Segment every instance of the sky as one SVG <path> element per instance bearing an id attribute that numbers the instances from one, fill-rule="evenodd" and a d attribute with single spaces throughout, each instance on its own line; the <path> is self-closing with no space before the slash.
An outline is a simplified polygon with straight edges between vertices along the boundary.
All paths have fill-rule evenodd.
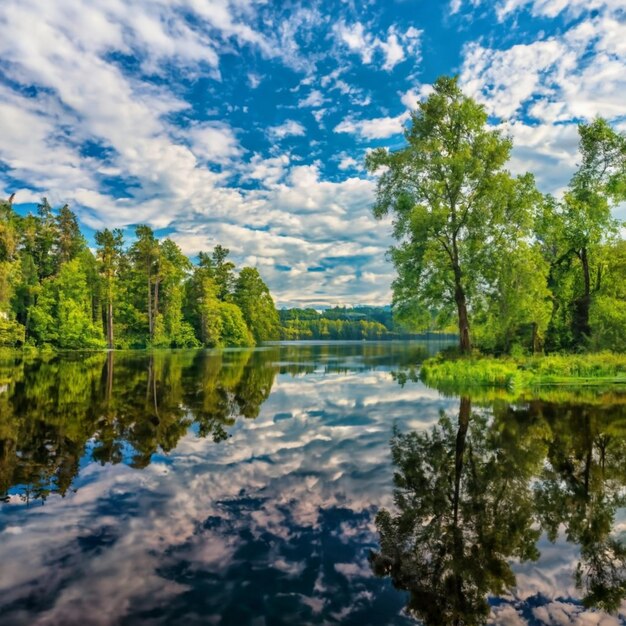
<path id="1" fill-rule="evenodd" d="M 28 212 L 43 195 L 56 207 L 67 202 L 77 214 L 90 242 L 97 229 L 121 227 L 130 242 L 135 225 L 144 223 L 175 240 L 190 257 L 219 243 L 229 248 L 234 262 L 258 267 L 279 306 L 316 306 L 389 303 L 394 270 L 384 254 L 392 243 L 389 221 L 376 221 L 371 214 L 376 182 L 364 169 L 364 155 L 374 147 L 400 148 L 410 111 L 440 74 L 458 74 L 464 90 L 486 106 L 491 124 L 514 138 L 510 168 L 513 173 L 533 172 L 542 192 L 561 193 L 577 162 L 577 124 L 602 114 L 621 130 L 626 130 L 626 0 L 331 0 L 302 2 L 259 0 L 1 0 L 0 11 L 0 194 L 16 193 L 16 208 Z"/>

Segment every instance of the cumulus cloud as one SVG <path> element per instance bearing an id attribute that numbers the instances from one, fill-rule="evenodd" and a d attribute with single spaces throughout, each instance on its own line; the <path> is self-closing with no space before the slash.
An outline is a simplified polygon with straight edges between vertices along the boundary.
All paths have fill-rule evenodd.
<path id="1" fill-rule="evenodd" d="M 224 123 L 209 123 L 207 124 L 194 124 L 188 133 L 191 143 L 192 152 L 199 158 L 203 158 L 209 161 L 218 162 L 228 159 L 232 159 L 241 155 L 242 149 L 232 129 Z"/>
<path id="2" fill-rule="evenodd" d="M 560 33 L 528 43 L 513 45 L 507 48 L 493 48 L 474 42 L 466 44 L 461 76 L 462 86 L 467 92 L 485 105 L 489 114 L 500 119 L 515 141 L 514 158 L 516 165 L 535 172 L 545 191 L 558 192 L 567 184 L 576 162 L 576 126 L 579 121 L 590 120 L 599 115 L 616 124 L 623 118 L 623 95 L 626 91 L 626 22 L 612 11 L 611 2 L 597 3 L 602 10 L 593 17 L 573 24 Z M 548 12 L 562 5 L 552 2 L 534 3 L 534 10 Z"/>
<path id="3" fill-rule="evenodd" d="M 360 21 L 350 24 L 341 21 L 333 29 L 339 42 L 345 46 L 352 52 L 359 55 L 363 63 L 368 65 L 372 64 L 379 51 L 383 61 L 381 66 L 382 70 L 389 71 L 410 56 L 414 62 L 420 61 L 420 48 L 422 31 L 412 26 L 402 33 L 397 30 L 395 26 L 390 26 L 384 38 L 372 35 Z"/>
<path id="4" fill-rule="evenodd" d="M 326 98 L 323 96 L 322 92 L 314 88 L 307 96 L 299 101 L 298 105 L 300 108 L 309 107 L 320 107 L 326 102 Z"/>
<path id="5" fill-rule="evenodd" d="M 355 134 L 364 139 L 373 139 L 386 138 L 403 133 L 404 128 L 404 124 L 410 116 L 405 112 L 393 117 L 386 116 L 378 118 L 357 120 L 352 118 L 347 118 L 334 127 L 334 132 Z"/>
<path id="6" fill-rule="evenodd" d="M 267 130 L 270 136 L 276 139 L 282 139 L 291 136 L 305 136 L 306 130 L 302 124 L 298 121 L 289 119 L 279 125 L 271 127 Z"/>

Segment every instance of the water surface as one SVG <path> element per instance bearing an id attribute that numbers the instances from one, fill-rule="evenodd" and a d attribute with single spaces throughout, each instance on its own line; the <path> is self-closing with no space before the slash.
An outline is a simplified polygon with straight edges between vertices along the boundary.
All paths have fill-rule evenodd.
<path id="1" fill-rule="evenodd" d="M 273 346 L 255 350 L 73 355 L 0 362 L 0 524 L 0 623 L 4 625 L 214 624 L 625 624 L 625 561 L 626 397 L 617 391 L 550 394 L 508 402 L 499 399 L 446 397 L 400 374 L 439 346 L 388 342 Z"/>

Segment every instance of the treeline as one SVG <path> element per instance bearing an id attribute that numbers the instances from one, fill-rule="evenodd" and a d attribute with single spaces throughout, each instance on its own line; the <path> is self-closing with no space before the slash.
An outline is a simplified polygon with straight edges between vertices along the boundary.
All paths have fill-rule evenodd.
<path id="1" fill-rule="evenodd" d="M 251 346 L 257 342 L 279 338 L 279 319 L 270 292 L 255 268 L 245 267 L 238 272 L 228 257 L 229 250 L 219 245 L 210 253 L 200 253 L 195 266 L 172 239 L 159 240 L 150 227 L 143 225 L 136 227 L 134 240 L 128 247 L 120 230 L 106 229 L 95 234 L 95 253 L 90 250 L 81 232 L 75 215 L 67 205 L 54 212 L 45 198 L 37 207 L 37 214 L 18 215 L 13 208 L 11 200 L 0 202 L 0 346 L 49 346 L 57 349 L 228 346 Z"/>
<path id="2" fill-rule="evenodd" d="M 280 310 L 279 314 L 281 326 L 281 337 L 286 340 L 369 340 L 392 339 L 408 339 L 427 336 L 433 336 L 442 337 L 441 333 L 418 334 L 410 331 L 395 320 L 391 307 L 361 305 L 351 308 L 338 306 L 319 311 L 311 308 L 301 309 L 295 308 Z"/>
<path id="3" fill-rule="evenodd" d="M 626 352 L 626 246 L 612 210 L 626 200 L 626 137 L 601 118 L 579 125 L 579 164 L 561 200 L 538 191 L 532 173 L 514 176 L 508 170 L 513 141 L 489 124 L 486 109 L 462 93 L 456 78 L 443 77 L 437 80 L 431 95 L 416 105 L 406 137 L 406 146 L 393 152 L 380 148 L 368 153 L 368 171 L 380 173 L 374 214 L 378 217 L 394 214 L 394 236 L 399 244 L 390 252 L 398 273 L 394 286 L 394 313 L 416 328 L 431 328 L 431 311 L 437 310 L 439 327 L 457 324 L 461 352 L 469 354 L 474 346 L 493 352 L 530 351 L 570 351 L 607 348 Z"/>

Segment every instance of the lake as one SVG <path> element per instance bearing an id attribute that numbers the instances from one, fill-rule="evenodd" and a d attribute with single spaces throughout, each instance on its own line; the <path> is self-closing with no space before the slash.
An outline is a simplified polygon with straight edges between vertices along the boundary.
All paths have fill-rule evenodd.
<path id="1" fill-rule="evenodd" d="M 484 390 L 475 397 L 445 396 L 416 380 L 414 366 L 441 346 L 419 343 L 278 344 L 252 350 L 57 355 L 37 359 L 0 361 L 0 588 L 0 623 L 4 626 L 174 625 L 391 624 L 626 624 L 626 395 L 614 389 L 546 390 L 533 397 L 515 398 Z"/>

